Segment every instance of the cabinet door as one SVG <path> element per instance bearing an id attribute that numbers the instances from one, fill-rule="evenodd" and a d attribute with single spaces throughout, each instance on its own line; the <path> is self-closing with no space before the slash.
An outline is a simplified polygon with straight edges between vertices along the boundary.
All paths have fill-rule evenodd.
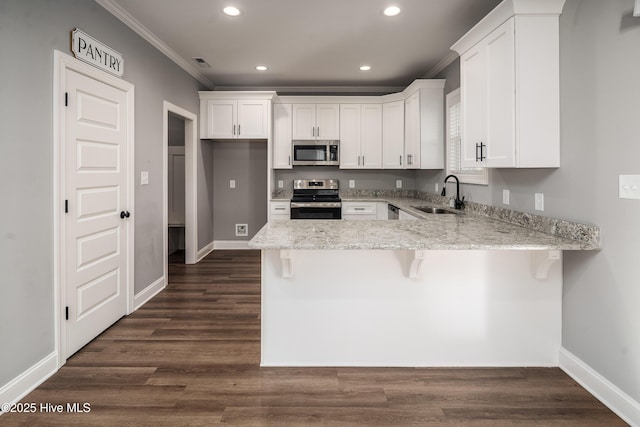
<path id="1" fill-rule="evenodd" d="M 269 101 L 263 100 L 239 100 L 237 103 L 237 111 L 238 115 L 237 126 L 237 130 L 236 134 L 238 138 L 247 139 L 267 139 L 269 136 L 269 128 L 268 124 L 269 118 Z"/>
<path id="2" fill-rule="evenodd" d="M 515 146 L 516 142 L 515 127 L 515 80 L 514 21 L 510 19 L 491 33 L 486 39 L 486 54 L 487 120 L 486 138 L 487 142 L 487 166 L 492 167 L 515 167 Z"/>
<path id="3" fill-rule="evenodd" d="M 404 102 L 403 100 L 383 104 L 383 169 L 403 169 L 404 144 Z"/>
<path id="4" fill-rule="evenodd" d="M 465 53 L 461 58 L 461 137 L 462 141 L 461 160 L 462 167 L 478 167 L 486 165 L 485 161 L 479 162 L 480 144 L 486 144 L 486 120 L 487 114 L 486 107 L 487 103 L 486 84 L 485 53 L 484 47 L 482 42 Z M 483 152 L 486 154 L 486 147 Z"/>
<path id="5" fill-rule="evenodd" d="M 341 137 L 340 142 L 340 169 L 355 169 L 361 167 L 361 104 L 342 104 L 340 107 L 340 133 Z"/>
<path id="6" fill-rule="evenodd" d="M 382 104 L 363 104 L 361 112 L 361 167 L 371 169 L 382 169 Z M 343 137 L 341 131 L 341 138 Z"/>
<path id="7" fill-rule="evenodd" d="M 274 110 L 273 116 L 274 125 L 273 148 L 273 169 L 288 169 L 292 168 L 291 160 L 292 140 L 292 104 L 274 104 L 273 108 Z"/>
<path id="8" fill-rule="evenodd" d="M 340 140 L 340 112 L 338 104 L 316 104 L 316 138 L 323 140 Z"/>
<path id="9" fill-rule="evenodd" d="M 311 140 L 315 139 L 315 125 L 316 121 L 315 114 L 315 104 L 293 104 L 292 109 L 293 125 L 292 134 L 294 140 Z"/>
<path id="10" fill-rule="evenodd" d="M 405 160 L 404 167 L 407 169 L 415 169 L 420 168 L 420 144 L 421 140 L 420 127 L 420 93 L 417 92 L 405 100 L 405 145 L 404 149 L 405 153 Z"/>
<path id="11" fill-rule="evenodd" d="M 231 100 L 207 100 L 207 138 L 214 139 L 233 139 L 237 137 L 236 121 L 237 109 L 237 101 Z"/>

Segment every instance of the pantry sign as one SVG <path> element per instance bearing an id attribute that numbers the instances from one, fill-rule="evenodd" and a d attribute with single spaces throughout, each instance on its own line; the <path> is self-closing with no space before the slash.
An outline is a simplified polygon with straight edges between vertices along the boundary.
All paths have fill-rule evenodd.
<path id="1" fill-rule="evenodd" d="M 122 54 L 112 49 L 80 30 L 76 29 L 72 31 L 72 52 L 76 58 L 117 76 L 122 77 L 124 73 L 124 60 Z"/>

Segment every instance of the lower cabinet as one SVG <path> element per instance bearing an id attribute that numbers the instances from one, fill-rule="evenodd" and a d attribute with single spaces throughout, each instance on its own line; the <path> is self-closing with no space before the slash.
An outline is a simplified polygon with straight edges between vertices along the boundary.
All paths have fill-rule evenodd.
<path id="1" fill-rule="evenodd" d="M 347 220 L 374 220 L 378 219 L 377 213 L 378 203 L 376 202 L 342 202 L 342 219 Z"/>
<path id="2" fill-rule="evenodd" d="M 271 201 L 269 211 L 269 220 L 290 220 L 290 201 Z"/>

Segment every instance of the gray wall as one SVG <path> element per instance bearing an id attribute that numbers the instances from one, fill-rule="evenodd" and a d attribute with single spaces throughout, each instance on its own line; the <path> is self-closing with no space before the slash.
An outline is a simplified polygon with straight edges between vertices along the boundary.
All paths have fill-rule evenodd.
<path id="1" fill-rule="evenodd" d="M 213 145 L 214 225 L 214 240 L 248 240 L 267 223 L 267 141 L 239 141 L 214 141 L 208 142 Z M 248 224 L 248 237 L 235 236 L 235 224 Z M 230 188 L 230 180 L 236 180 L 235 190 Z"/>
<path id="2" fill-rule="evenodd" d="M 355 189 L 372 189 L 391 190 L 396 189 L 396 179 L 402 179 L 402 189 L 409 190 L 415 190 L 415 171 L 411 170 L 342 170 L 337 167 L 328 166 L 324 167 L 302 166 L 296 166 L 292 169 L 280 170 L 274 171 L 274 186 L 277 186 L 277 180 L 284 180 L 284 190 L 292 190 L 292 183 L 294 179 L 326 179 L 330 178 L 339 180 L 341 189 L 348 189 L 349 180 L 355 180 Z"/>
<path id="3" fill-rule="evenodd" d="M 602 250 L 598 252 L 564 252 L 563 327 L 562 338 L 563 346 L 633 398 L 640 402 L 640 295 L 638 257 L 640 250 L 640 200 L 618 200 L 617 182 L 619 174 L 640 174 L 640 48 L 640 18 L 631 17 L 633 0 L 567 0 L 560 22 L 561 110 L 561 168 L 521 170 L 505 169 L 491 170 L 489 187 L 463 185 L 463 193 L 469 199 L 502 207 L 502 189 L 510 189 L 512 209 L 534 213 L 534 192 L 542 192 L 545 196 L 545 215 L 599 225 L 602 233 Z M 433 182 L 441 180 L 441 174 L 419 172 L 417 186 L 433 193 Z M 454 63 L 439 78 L 459 72 L 459 64 Z"/>
<path id="4" fill-rule="evenodd" d="M 183 118 L 170 113 L 169 112 L 168 119 L 168 146 L 185 146 L 185 121 Z"/>
<path id="5" fill-rule="evenodd" d="M 125 79 L 135 85 L 135 169 L 137 178 L 142 170 L 150 171 L 150 185 L 141 187 L 136 179 L 134 219 L 136 228 L 135 261 L 135 291 L 141 290 L 162 276 L 163 263 L 162 220 L 162 101 L 166 100 L 197 114 L 199 110 L 197 90 L 203 89 L 196 81 L 95 2 L 83 0 L 1 0 L 0 5 L 0 107 L 0 127 L 2 131 L 0 169 L 3 208 L 0 212 L 0 270 L 2 274 L 0 292 L 0 387 L 54 350 L 53 295 L 53 124 L 52 110 L 53 94 L 53 49 L 70 53 L 70 31 L 78 27 L 122 53 L 125 59 Z"/>
<path id="6" fill-rule="evenodd" d="M 198 214 L 198 251 L 214 241 L 213 220 L 213 208 L 214 204 L 213 185 L 213 142 L 208 140 L 199 140 L 200 154 L 198 160 L 198 182 L 197 186 L 198 192 Z"/>

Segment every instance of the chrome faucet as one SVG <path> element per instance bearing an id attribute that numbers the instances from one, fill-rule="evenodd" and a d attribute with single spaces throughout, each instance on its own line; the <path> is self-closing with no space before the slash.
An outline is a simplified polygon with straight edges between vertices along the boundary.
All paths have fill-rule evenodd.
<path id="1" fill-rule="evenodd" d="M 456 197 L 454 201 L 454 205 L 455 209 L 463 209 L 464 207 L 464 201 L 465 197 L 461 198 L 460 200 L 459 183 L 459 179 L 454 175 L 448 175 L 444 180 L 443 190 L 442 188 L 441 196 L 446 196 L 446 184 L 449 179 L 450 178 L 454 178 L 456 182 Z"/>

